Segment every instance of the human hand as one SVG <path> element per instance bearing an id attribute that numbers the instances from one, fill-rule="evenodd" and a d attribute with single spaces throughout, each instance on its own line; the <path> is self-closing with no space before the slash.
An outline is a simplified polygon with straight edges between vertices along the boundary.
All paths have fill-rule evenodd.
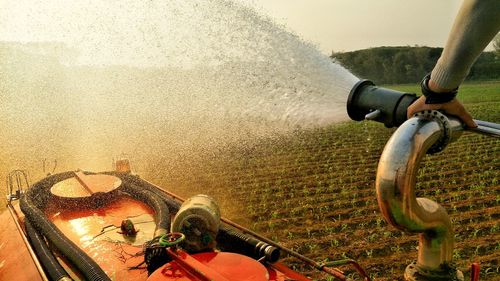
<path id="1" fill-rule="evenodd" d="M 467 127 L 474 128 L 478 125 L 473 121 L 472 117 L 468 112 L 463 105 L 459 100 L 455 98 L 448 102 L 440 104 L 426 104 L 425 101 L 426 100 L 425 96 L 421 96 L 407 108 L 407 118 L 411 118 L 415 113 L 426 110 L 441 110 L 450 115 L 454 115 L 460 119 L 465 123 Z"/>

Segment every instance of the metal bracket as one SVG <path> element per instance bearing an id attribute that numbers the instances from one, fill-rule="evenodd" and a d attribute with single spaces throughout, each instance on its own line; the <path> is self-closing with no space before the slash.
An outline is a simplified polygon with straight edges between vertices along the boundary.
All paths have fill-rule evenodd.
<path id="1" fill-rule="evenodd" d="M 433 120 L 437 121 L 440 126 L 442 130 L 442 134 L 439 140 L 436 142 L 428 149 L 427 154 L 433 154 L 442 151 L 451 141 L 451 135 L 452 135 L 450 123 L 448 117 L 442 113 L 436 110 L 425 110 L 414 114 L 414 117 L 427 120 Z"/>
<path id="2" fill-rule="evenodd" d="M 26 170 L 12 170 L 8 175 L 6 181 L 7 189 L 7 193 L 6 197 L 8 204 L 14 200 L 18 200 L 25 191 L 29 186 L 28 176 Z"/>

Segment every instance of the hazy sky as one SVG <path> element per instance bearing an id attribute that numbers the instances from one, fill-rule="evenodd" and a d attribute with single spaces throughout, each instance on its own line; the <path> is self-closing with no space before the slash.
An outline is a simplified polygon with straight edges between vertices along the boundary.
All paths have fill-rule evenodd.
<path id="1" fill-rule="evenodd" d="M 327 55 L 334 51 L 348 51 L 380 46 L 395 46 L 416 45 L 438 47 L 442 47 L 445 43 L 454 18 L 462 1 L 458 0 L 234 0 L 255 6 L 258 11 L 269 16 L 289 30 L 295 33 L 307 41 L 316 44 L 319 49 Z M 25 30 L 33 29 L 31 25 L 40 26 L 43 21 L 69 21 L 68 25 L 79 16 L 75 6 L 89 5 L 93 3 L 97 7 L 111 5 L 122 7 L 122 2 L 110 0 L 97 0 L 62 2 L 50 0 L 41 1 L 25 0 L 0 0 L 0 40 L 29 40 Z M 64 14 L 65 9 L 73 10 L 72 18 L 51 18 L 55 14 Z M 94 14 L 98 15 L 104 11 L 97 10 Z M 59 30 L 52 34 L 63 34 Z M 61 24 L 60 29 L 66 27 Z M 52 11 L 58 9 L 58 13 Z"/>
<path id="2" fill-rule="evenodd" d="M 330 54 L 332 50 L 337 51 L 348 51 L 380 46 L 390 46 L 421 45 L 435 47 L 443 47 L 456 14 L 461 4 L 462 0 L 239 0 L 243 2 L 251 2 L 271 17 L 308 41 L 315 43 L 323 53 Z"/>

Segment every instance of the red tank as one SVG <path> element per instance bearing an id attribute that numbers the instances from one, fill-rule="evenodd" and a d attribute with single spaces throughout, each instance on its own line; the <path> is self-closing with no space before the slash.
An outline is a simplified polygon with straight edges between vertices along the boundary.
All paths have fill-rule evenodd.
<path id="1" fill-rule="evenodd" d="M 153 253 L 162 251 L 162 265 L 155 268 L 148 263 L 151 259 L 146 257 L 148 243 L 155 237 L 170 239 L 175 234 L 169 233 L 170 221 L 182 202 L 160 188 L 128 173 L 117 172 L 97 174 L 80 172 L 63 173 L 47 177 L 19 194 L 25 193 L 20 200 L 14 195 L 9 201 L 7 208 L 0 216 L 5 227 L 0 230 L 0 280 L 52 280 L 55 271 L 62 275 L 58 280 L 79 280 L 83 279 L 102 280 L 238 280 L 259 281 L 310 280 L 304 276 L 286 267 L 278 261 L 269 262 L 264 256 L 258 260 L 240 253 L 224 251 L 216 247 L 212 250 L 191 254 L 174 244 L 168 244 L 160 249 L 153 249 Z M 238 230 L 226 225 L 224 229 L 227 236 Z M 55 269 L 50 270 L 50 257 L 56 261 Z M 77 252 L 75 259 L 67 248 Z M 84 272 L 89 265 L 94 273 Z M 30 232 L 28 225 L 33 225 L 34 233 Z M 85 264 L 79 264 L 82 256 Z M 238 234 L 233 237 L 239 238 L 242 234 Z M 58 245 L 67 245 L 58 249 Z"/>

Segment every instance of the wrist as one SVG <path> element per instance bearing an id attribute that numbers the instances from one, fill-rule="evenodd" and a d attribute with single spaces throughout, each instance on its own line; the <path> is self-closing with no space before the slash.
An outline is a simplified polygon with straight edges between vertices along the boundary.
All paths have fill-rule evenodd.
<path id="1" fill-rule="evenodd" d="M 458 87 L 454 89 L 448 90 L 450 89 L 444 89 L 438 87 L 436 83 L 431 82 L 430 74 L 427 74 L 424 78 L 421 83 L 421 88 L 422 92 L 425 97 L 425 104 L 438 104 L 445 103 L 449 102 L 455 98 L 458 91 Z"/>
<path id="2" fill-rule="evenodd" d="M 434 92 L 439 93 L 446 93 L 451 91 L 454 89 L 450 89 L 442 88 L 435 82 L 430 78 L 427 84 L 429 89 Z"/>

